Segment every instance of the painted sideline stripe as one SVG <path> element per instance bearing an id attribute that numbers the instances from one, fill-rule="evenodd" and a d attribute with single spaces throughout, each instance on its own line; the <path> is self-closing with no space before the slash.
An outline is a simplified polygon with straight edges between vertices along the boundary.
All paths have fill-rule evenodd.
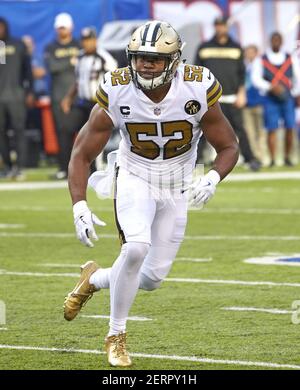
<path id="1" fill-rule="evenodd" d="M 223 240 L 238 241 L 242 240 L 267 241 L 300 241 L 300 236 L 252 236 L 247 235 L 241 236 L 226 235 L 212 236 L 204 236 L 198 235 L 188 236 L 188 235 L 183 238 L 186 240 L 197 240 L 201 241 L 206 240 Z M 13 238 L 17 237 L 39 238 L 76 238 L 75 232 L 73 233 L 45 233 L 37 232 L 33 233 L 13 232 L 0 232 L 0 237 L 9 237 Z M 116 239 L 119 237 L 115 234 L 103 234 L 99 234 L 100 240 L 101 238 L 110 239 Z"/>
<path id="2" fill-rule="evenodd" d="M 297 311 L 286 310 L 276 309 L 259 308 L 251 307 L 236 307 L 232 306 L 234 307 L 223 307 L 222 310 L 231 311 L 247 311 L 262 312 L 274 314 L 291 314 Z"/>
<path id="3" fill-rule="evenodd" d="M 214 359 L 206 358 L 200 358 L 193 356 L 162 355 L 154 354 L 134 353 L 130 353 L 131 357 L 143 358 L 158 359 L 165 360 L 184 361 L 200 363 L 232 365 L 251 366 L 274 368 L 300 369 L 300 365 L 290 364 L 286 364 L 267 362 L 250 361 L 236 360 Z M 78 353 L 91 354 L 102 355 L 106 355 L 106 352 L 98 350 L 80 349 L 67 349 L 59 348 L 39 347 L 27 346 L 5 345 L 0 345 L 0 349 L 23 350 L 54 352 Z"/>
<path id="4" fill-rule="evenodd" d="M 274 286 L 296 287 L 300 287 L 300 283 L 277 282 L 263 281 L 249 281 L 229 280 L 207 279 L 183 278 L 167 278 L 164 280 L 168 282 L 191 283 L 219 284 L 241 285 L 254 286 Z M 50 273 L 28 272 L 23 272 L 7 271 L 0 268 L 0 276 L 10 275 L 17 276 L 47 277 L 78 277 L 81 275 L 78 273 Z"/>
<path id="5" fill-rule="evenodd" d="M 110 316 L 108 315 L 82 315 L 80 316 L 84 318 L 101 319 L 110 319 Z M 152 319 L 150 318 L 145 317 L 131 316 L 132 317 L 127 317 L 127 320 L 132 321 L 152 321 Z"/>

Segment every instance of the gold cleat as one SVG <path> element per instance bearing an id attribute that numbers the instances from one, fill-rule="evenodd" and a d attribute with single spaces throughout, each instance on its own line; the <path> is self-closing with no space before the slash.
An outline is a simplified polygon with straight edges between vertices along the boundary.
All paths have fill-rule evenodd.
<path id="1" fill-rule="evenodd" d="M 69 321 L 73 320 L 79 312 L 84 304 L 90 299 L 95 291 L 97 291 L 94 286 L 89 283 L 90 276 L 100 267 L 93 261 L 89 261 L 80 267 L 81 271 L 81 275 L 79 281 L 76 285 L 72 292 L 69 293 L 65 299 L 64 304 L 64 318 Z"/>
<path id="2" fill-rule="evenodd" d="M 118 367 L 127 367 L 132 365 L 132 362 L 126 349 L 126 333 L 119 333 L 121 334 L 106 337 L 105 342 L 105 347 L 108 357 L 108 361 L 111 366 Z"/>

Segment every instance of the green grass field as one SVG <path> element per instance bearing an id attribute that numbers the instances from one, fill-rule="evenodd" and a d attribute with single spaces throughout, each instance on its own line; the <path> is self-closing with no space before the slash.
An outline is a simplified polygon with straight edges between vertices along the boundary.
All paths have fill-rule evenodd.
<path id="1" fill-rule="evenodd" d="M 253 311 L 230 311 L 223 308 L 234 307 L 292 310 L 292 302 L 300 299 L 300 267 L 294 266 L 244 264 L 243 259 L 263 256 L 269 253 L 279 253 L 289 255 L 300 253 L 300 179 L 222 183 L 219 187 L 215 197 L 203 211 L 190 211 L 186 237 L 167 281 L 155 292 L 140 291 L 129 316 L 146 317 L 152 321 L 128 321 L 128 349 L 133 355 L 134 369 L 182 369 L 187 370 L 220 369 L 295 368 L 300 367 L 299 324 L 292 323 L 291 313 L 281 314 Z M 70 291 L 77 280 L 78 266 L 89 259 L 96 259 L 103 267 L 110 266 L 118 254 L 119 244 L 113 217 L 112 200 L 98 200 L 93 193 L 89 193 L 89 204 L 96 213 L 107 222 L 107 227 L 97 231 L 104 234 L 93 249 L 84 248 L 75 237 L 68 189 L 0 191 L 0 298 L 6 305 L 6 324 L 0 325 L 0 369 L 82 369 L 86 370 L 109 369 L 103 350 L 103 341 L 108 328 L 108 319 L 83 317 L 86 315 L 109 315 L 109 295 L 107 290 L 95 295 L 75 320 L 69 324 L 63 318 L 62 304 L 66 293 Z M 205 258 L 210 261 L 196 263 L 192 260 Z M 245 283 L 241 282 L 275 282 L 271 284 Z M 267 363 L 261 366 L 257 362 Z"/>

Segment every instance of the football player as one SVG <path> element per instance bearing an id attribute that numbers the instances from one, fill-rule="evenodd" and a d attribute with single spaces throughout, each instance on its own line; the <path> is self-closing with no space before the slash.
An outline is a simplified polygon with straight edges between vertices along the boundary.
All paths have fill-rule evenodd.
<path id="1" fill-rule="evenodd" d="M 64 306 L 64 318 L 72 321 L 93 293 L 103 288 L 110 288 L 111 307 L 109 329 L 105 342 L 109 363 L 113 366 L 131 366 L 131 359 L 126 349 L 126 319 L 139 288 L 150 291 L 158 288 L 169 272 L 184 236 L 187 219 L 188 196 L 192 205 L 202 207 L 214 194 L 217 185 L 234 167 L 238 158 L 238 143 L 232 128 L 222 113 L 218 101 L 222 91 L 221 86 L 212 73 L 206 68 L 181 63 L 182 41 L 171 25 L 165 22 L 151 21 L 140 27 L 133 33 L 127 49 L 128 67 L 107 73 L 97 91 L 98 104 L 94 106 L 88 121 L 81 130 L 75 142 L 69 166 L 69 187 L 73 204 L 74 221 L 78 239 L 84 244 L 92 248 L 92 239 L 97 240 L 94 225 L 104 226 L 104 222 L 97 218 L 87 206 L 86 191 L 90 164 L 103 149 L 110 137 L 113 127 L 120 128 L 121 140 L 118 152 L 115 171 L 115 219 L 122 243 L 120 254 L 111 268 L 102 269 L 92 260 L 83 265 L 80 279 L 74 289 L 66 298 Z M 218 152 L 212 169 L 191 186 L 190 179 L 196 160 L 197 145 L 202 133 Z"/>

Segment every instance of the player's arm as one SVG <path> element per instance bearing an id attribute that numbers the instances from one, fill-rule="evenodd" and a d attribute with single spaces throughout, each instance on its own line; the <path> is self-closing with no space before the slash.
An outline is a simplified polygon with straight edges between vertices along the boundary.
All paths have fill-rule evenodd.
<path id="1" fill-rule="evenodd" d="M 113 126 L 112 120 L 100 106 L 95 105 L 91 112 L 89 119 L 80 131 L 75 141 L 70 160 L 68 172 L 68 179 L 70 192 L 73 204 L 82 200 L 86 200 L 86 194 L 87 182 L 89 174 L 90 165 L 101 152 L 110 138 Z"/>
<path id="2" fill-rule="evenodd" d="M 217 185 L 233 168 L 238 160 L 239 152 L 239 148 L 236 136 L 230 124 L 223 114 L 218 102 L 217 102 L 211 106 L 201 119 L 200 125 L 207 140 L 214 148 L 218 152 L 212 168 L 205 176 L 201 177 L 192 185 L 189 196 L 190 205 L 201 208 L 212 198 L 216 190 Z"/>
<path id="3" fill-rule="evenodd" d="M 207 141 L 213 146 L 217 153 L 212 169 L 218 172 L 221 180 L 232 170 L 237 162 L 239 155 L 239 147 L 236 136 L 233 129 L 221 110 L 220 104 L 217 102 L 209 108 L 202 118 L 200 125 Z"/>
<path id="4" fill-rule="evenodd" d="M 94 229 L 94 224 L 101 226 L 106 224 L 97 218 L 89 209 L 86 200 L 86 191 L 90 165 L 101 152 L 108 141 L 112 132 L 113 124 L 108 114 L 99 106 L 95 105 L 91 112 L 89 119 L 80 131 L 74 144 L 69 165 L 68 178 L 69 188 L 73 204 L 73 208 L 74 222 L 78 239 L 86 246 L 93 247 L 92 239 L 97 240 L 98 238 Z"/>

